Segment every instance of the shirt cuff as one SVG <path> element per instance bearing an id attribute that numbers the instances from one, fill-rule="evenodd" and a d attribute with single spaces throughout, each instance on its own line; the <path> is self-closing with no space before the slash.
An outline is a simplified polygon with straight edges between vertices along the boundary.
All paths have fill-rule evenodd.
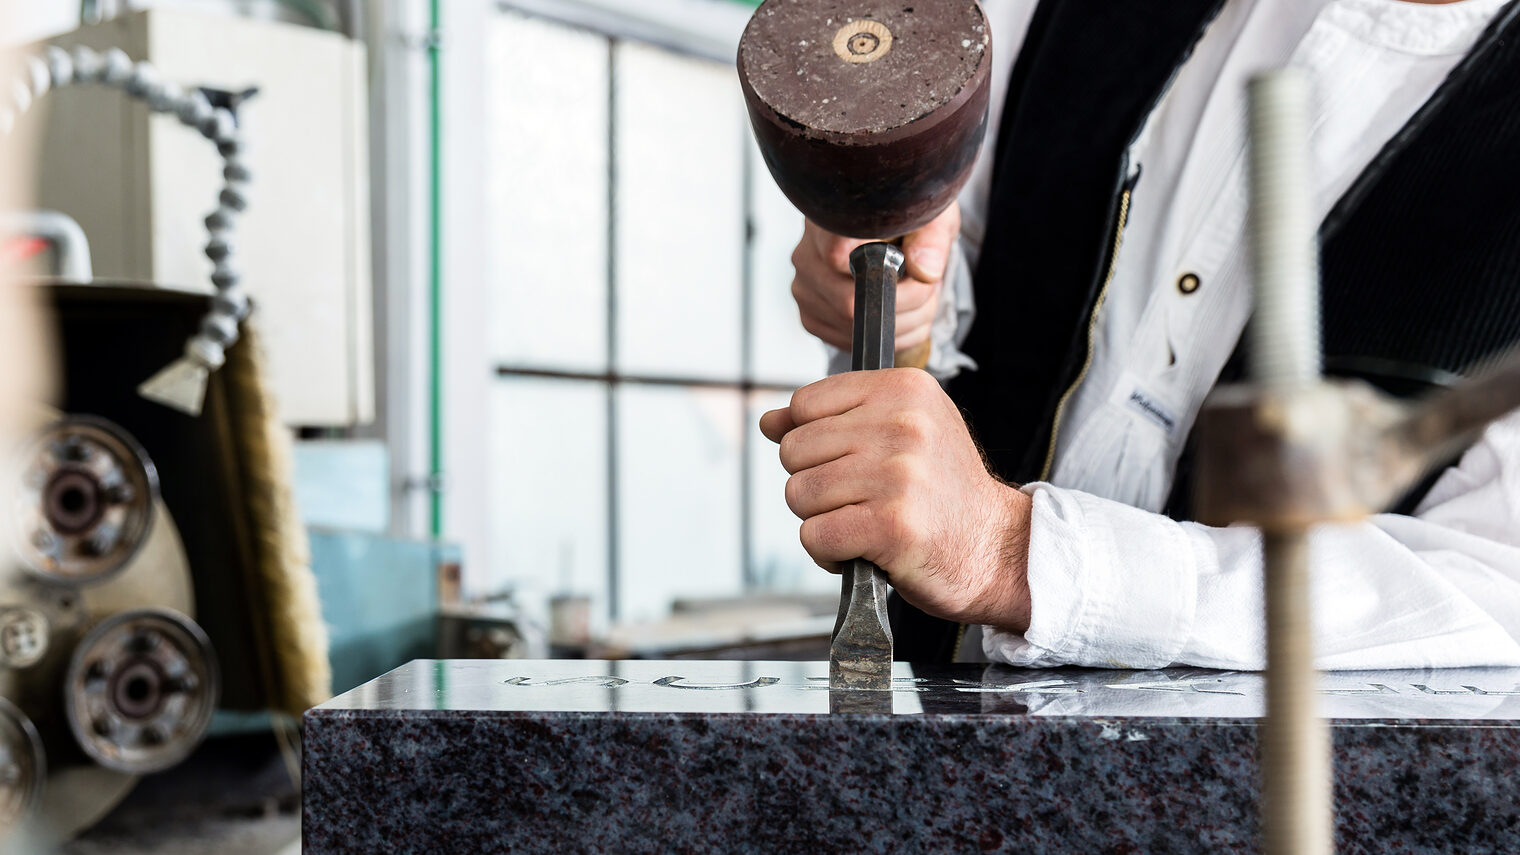
<path id="1" fill-rule="evenodd" d="M 966 369 L 975 370 L 977 366 L 973 360 L 959 349 L 968 334 L 975 312 L 970 266 L 961 240 L 957 239 L 952 247 L 935 316 L 931 326 L 931 354 L 925 369 L 943 384 Z"/>
<path id="2" fill-rule="evenodd" d="M 1021 635 L 987 628 L 983 648 L 990 659 L 1018 666 L 1046 667 L 1062 665 L 1143 669 L 1164 667 L 1177 660 L 1191 633 L 1197 600 L 1198 548 L 1183 526 L 1165 517 L 1077 491 L 1036 483 L 1023 488 L 1032 498 L 1028 575 L 1032 609 L 1030 630 Z"/>

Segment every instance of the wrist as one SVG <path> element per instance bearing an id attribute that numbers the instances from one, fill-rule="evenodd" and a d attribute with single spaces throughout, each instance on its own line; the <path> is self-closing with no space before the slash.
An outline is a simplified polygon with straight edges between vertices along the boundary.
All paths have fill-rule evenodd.
<path id="1" fill-rule="evenodd" d="M 985 566 L 989 568 L 975 621 L 1002 630 L 1021 634 L 1028 629 L 1031 617 L 1031 600 L 1027 576 L 1032 508 L 1032 499 L 1018 488 L 997 482 L 994 505 L 997 510 L 989 535 L 989 554 Z"/>

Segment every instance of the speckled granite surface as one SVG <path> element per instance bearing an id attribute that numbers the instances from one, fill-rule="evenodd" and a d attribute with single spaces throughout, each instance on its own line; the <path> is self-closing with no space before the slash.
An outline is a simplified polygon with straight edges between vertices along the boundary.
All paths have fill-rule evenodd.
<path id="1" fill-rule="evenodd" d="M 830 694 L 822 663 L 417 661 L 311 711 L 305 716 L 305 852 L 567 853 L 1104 852 L 1135 853 L 1256 852 L 1256 752 L 1262 686 L 1259 676 L 1182 670 L 1155 672 L 1021 671 L 999 667 L 899 668 L 898 692 Z M 1339 853 L 1520 852 L 1520 671 L 1483 670 L 1344 673 L 1323 678 L 1324 713 L 1333 719 Z"/>

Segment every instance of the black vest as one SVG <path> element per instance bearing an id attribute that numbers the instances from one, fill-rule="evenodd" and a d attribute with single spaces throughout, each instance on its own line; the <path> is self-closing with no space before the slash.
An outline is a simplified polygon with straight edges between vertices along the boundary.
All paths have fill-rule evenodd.
<path id="1" fill-rule="evenodd" d="M 1224 0 L 1135 0 L 1096 2 L 1048 0 L 1037 8 L 1012 74 L 998 139 L 987 231 L 974 281 L 977 316 L 963 349 L 980 366 L 948 384 L 997 475 L 1017 484 L 1042 479 L 1058 404 L 1085 366 L 1093 315 L 1110 266 L 1127 194 L 1127 150 Z M 1325 363 L 1328 374 L 1365 379 L 1397 395 L 1412 395 L 1429 389 L 1520 340 L 1520 4 L 1506 5 L 1472 50 L 1403 129 L 1377 154 L 1321 226 Z M 892 612 L 899 660 L 944 661 L 954 656 L 956 625 L 926 616 L 894 596 Z M 1186 519 L 1190 456 L 1184 453 L 1169 514 Z M 1228 380 L 1242 361 L 1238 352 L 1223 376 Z"/>

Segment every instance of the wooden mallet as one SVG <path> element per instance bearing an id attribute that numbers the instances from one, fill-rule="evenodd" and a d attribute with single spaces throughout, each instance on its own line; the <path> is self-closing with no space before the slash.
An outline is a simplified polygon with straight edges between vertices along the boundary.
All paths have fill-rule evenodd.
<path id="1" fill-rule="evenodd" d="M 982 8 L 975 0 L 766 0 L 755 12 L 741 40 L 737 66 L 755 137 L 767 166 L 782 191 L 805 216 L 828 231 L 847 237 L 890 242 L 925 225 L 950 206 L 970 175 L 986 129 L 992 42 Z M 895 292 L 901 252 L 887 265 L 888 335 L 895 322 Z M 927 341 L 911 353 L 898 353 L 895 364 L 924 367 L 931 347 Z M 878 245 L 866 253 L 889 263 L 894 257 Z M 857 294 L 862 287 L 859 264 L 857 269 Z M 857 295 L 857 332 L 861 301 Z"/>

